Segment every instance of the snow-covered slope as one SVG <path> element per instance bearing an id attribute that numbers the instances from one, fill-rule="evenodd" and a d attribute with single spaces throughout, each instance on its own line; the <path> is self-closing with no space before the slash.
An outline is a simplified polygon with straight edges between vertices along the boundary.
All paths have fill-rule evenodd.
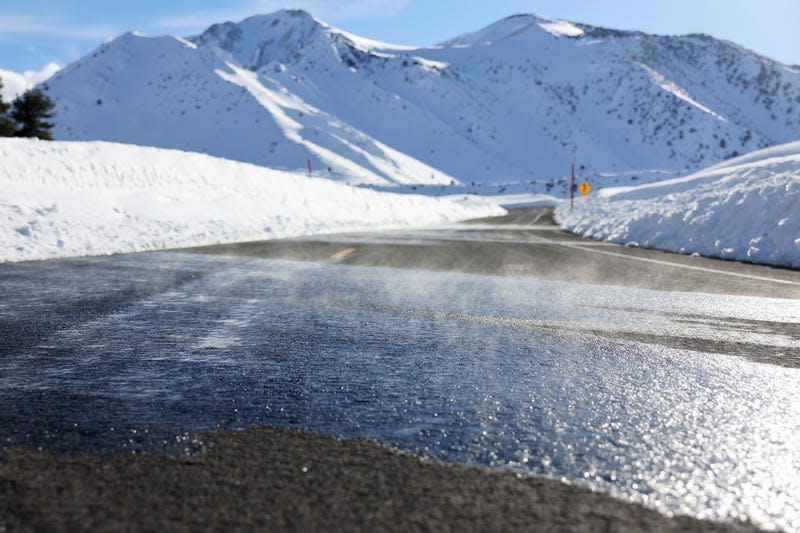
<path id="1" fill-rule="evenodd" d="M 679 174 L 743 153 L 800 138 L 800 72 L 734 45 L 702 35 L 671 37 L 617 31 L 526 15 L 512 17 L 437 46 L 414 50 L 368 41 L 330 27 L 302 11 L 281 11 L 232 23 L 216 24 L 200 35 L 188 39 L 125 34 L 63 70 L 44 85 L 58 104 L 57 139 L 97 139 L 191 150 L 272 167 L 303 169 L 309 158 L 319 174 L 350 182 L 384 186 L 398 184 L 442 185 L 452 183 L 523 182 L 535 192 L 559 192 L 553 179 L 565 175 L 572 160 L 600 186 Z"/>
<path id="2" fill-rule="evenodd" d="M 597 198 L 577 202 L 571 213 L 568 205 L 559 206 L 556 215 L 564 229 L 589 237 L 683 253 L 696 253 L 707 256 L 796 268 L 800 268 L 800 142 L 794 142 L 745 155 L 685 177 L 642 186 L 603 190 Z"/>
<path id="3" fill-rule="evenodd" d="M 257 240 L 347 229 L 430 224 L 506 213 L 500 207 L 486 205 L 467 205 L 416 195 L 397 195 L 350 187 L 334 182 L 193 153 L 100 142 L 38 142 L 34 139 L 0 139 L 0 233 L 0 261 L 6 261 L 127 252 L 247 240 Z"/>

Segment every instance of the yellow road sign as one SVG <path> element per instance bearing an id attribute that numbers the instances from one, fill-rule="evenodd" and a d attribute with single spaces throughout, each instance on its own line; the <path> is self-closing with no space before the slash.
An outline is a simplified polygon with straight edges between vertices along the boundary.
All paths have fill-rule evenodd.
<path id="1" fill-rule="evenodd" d="M 580 184 L 578 188 L 580 192 L 582 197 L 587 197 L 589 194 L 591 190 L 591 185 L 587 182 L 585 181 Z"/>

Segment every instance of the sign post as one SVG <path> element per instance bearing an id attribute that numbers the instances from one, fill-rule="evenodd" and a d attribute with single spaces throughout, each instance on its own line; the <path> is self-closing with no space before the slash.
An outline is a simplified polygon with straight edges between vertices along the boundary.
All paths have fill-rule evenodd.
<path id="1" fill-rule="evenodd" d="M 310 178 L 312 175 L 312 165 L 310 157 L 307 161 L 308 171 L 308 177 Z"/>
<path id="2" fill-rule="evenodd" d="M 591 186 L 587 181 L 583 181 L 578 187 L 578 189 L 580 192 L 582 197 L 588 197 L 592 187 Z"/>
<path id="3" fill-rule="evenodd" d="M 572 210 L 574 206 L 575 186 L 576 177 L 575 174 L 575 165 L 576 164 L 572 163 L 571 168 L 571 172 L 570 195 L 570 210 Z"/>

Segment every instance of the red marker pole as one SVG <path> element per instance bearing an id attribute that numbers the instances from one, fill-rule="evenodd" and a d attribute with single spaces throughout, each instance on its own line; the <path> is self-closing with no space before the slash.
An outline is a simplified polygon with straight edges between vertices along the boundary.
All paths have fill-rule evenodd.
<path id="1" fill-rule="evenodd" d="M 312 167 L 311 160 L 309 159 L 307 160 L 308 172 L 308 177 L 310 178 L 312 175 Z"/>
<path id="2" fill-rule="evenodd" d="M 576 179 L 575 172 L 575 165 L 574 162 L 571 166 L 571 173 L 570 196 L 570 210 L 572 210 L 574 206 L 575 184 Z"/>

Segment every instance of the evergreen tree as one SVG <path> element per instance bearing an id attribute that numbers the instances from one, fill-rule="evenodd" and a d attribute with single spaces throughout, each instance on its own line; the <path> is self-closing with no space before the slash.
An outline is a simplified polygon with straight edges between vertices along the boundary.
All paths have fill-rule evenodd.
<path id="1" fill-rule="evenodd" d="M 15 135 L 15 125 L 11 119 L 7 115 L 8 110 L 10 109 L 10 105 L 2 100 L 3 86 L 2 78 L 0 81 L 0 136 L 9 137 Z"/>
<path id="2" fill-rule="evenodd" d="M 47 120 L 54 116 L 53 110 L 55 106 L 54 102 L 39 89 L 33 89 L 27 91 L 13 102 L 11 116 L 18 125 L 15 136 L 22 137 L 36 137 L 46 140 L 52 140 L 51 130 L 55 125 Z"/>

